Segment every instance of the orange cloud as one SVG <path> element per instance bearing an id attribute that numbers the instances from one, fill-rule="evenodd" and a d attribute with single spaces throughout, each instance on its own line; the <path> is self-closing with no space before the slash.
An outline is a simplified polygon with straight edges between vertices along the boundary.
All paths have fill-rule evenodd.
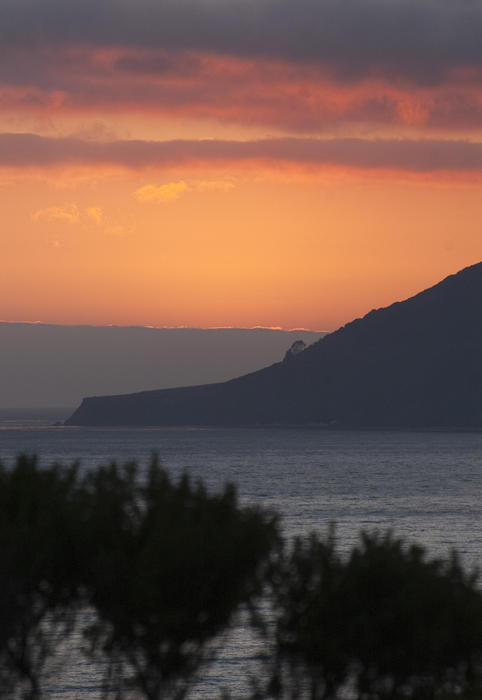
<path id="1" fill-rule="evenodd" d="M 41 222 L 53 222 L 66 223 L 72 225 L 80 224 L 83 221 L 92 221 L 99 225 L 104 222 L 104 215 L 101 207 L 88 207 L 83 210 L 80 209 L 78 205 L 74 203 L 70 203 L 62 206 L 56 206 L 48 207 L 38 210 L 31 215 L 32 221 Z"/>
<path id="2" fill-rule="evenodd" d="M 103 220 L 103 213 L 101 208 L 99 207 L 90 207 L 86 209 L 86 214 L 90 219 L 94 220 L 96 224 L 101 224 Z"/>
<path id="3" fill-rule="evenodd" d="M 169 202 L 177 199 L 186 193 L 196 191 L 201 192 L 224 191 L 228 191 L 234 188 L 233 182 L 229 180 L 200 180 L 187 183 L 183 181 L 177 182 L 173 182 L 158 186 L 150 184 L 138 188 L 134 193 L 135 198 L 141 202 Z"/>
<path id="4" fill-rule="evenodd" d="M 79 224 L 81 217 L 80 212 L 76 204 L 69 204 L 62 207 L 58 207 L 56 206 L 44 208 L 33 213 L 31 217 L 33 221 L 37 221 L 58 222 L 72 224 Z"/>
<path id="5" fill-rule="evenodd" d="M 169 202 L 177 199 L 184 193 L 190 189 L 185 182 L 181 181 L 179 182 L 174 182 L 159 186 L 157 186 L 150 184 L 137 189 L 134 193 L 134 195 L 138 201 L 145 202 Z"/>

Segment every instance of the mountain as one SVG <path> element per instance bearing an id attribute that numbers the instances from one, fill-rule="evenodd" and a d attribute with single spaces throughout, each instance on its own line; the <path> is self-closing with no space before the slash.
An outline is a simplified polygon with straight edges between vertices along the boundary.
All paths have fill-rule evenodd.
<path id="1" fill-rule="evenodd" d="M 222 383 L 125 395 L 86 398 L 68 421 L 70 425 L 232 425 L 334 424 L 344 426 L 482 427 L 482 262 L 465 269 L 407 300 L 369 313 L 321 339 L 301 352 L 288 354 L 285 360 L 253 373 Z"/>
<path id="2" fill-rule="evenodd" d="M 158 386 L 169 387 L 223 381 L 233 376 L 251 371 L 282 358 L 290 344 L 300 339 L 310 344 L 324 334 L 308 331 L 284 331 L 273 329 L 233 329 L 154 328 L 107 326 L 63 326 L 59 325 L 3 322 L 0 326 L 0 409 L 76 406 L 87 393 L 127 393 Z"/>

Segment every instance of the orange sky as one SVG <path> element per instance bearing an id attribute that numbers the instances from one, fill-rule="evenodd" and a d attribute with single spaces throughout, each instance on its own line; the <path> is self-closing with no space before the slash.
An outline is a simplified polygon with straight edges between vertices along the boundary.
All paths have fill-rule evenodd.
<path id="1" fill-rule="evenodd" d="M 372 309 L 404 298 L 482 258 L 482 95 L 479 64 L 454 60 L 437 79 L 414 77 L 403 63 L 399 77 L 369 66 L 350 80 L 336 72 L 328 60 L 294 60 L 281 56 L 241 55 L 216 46 L 209 50 L 135 46 L 135 41 L 112 45 L 86 36 L 62 42 L 54 36 L 40 44 L 14 43 L 6 48 L 6 67 L 0 73 L 0 181 L 2 274 L 0 280 L 0 319 L 14 321 L 170 326 L 279 326 L 330 330 Z"/>

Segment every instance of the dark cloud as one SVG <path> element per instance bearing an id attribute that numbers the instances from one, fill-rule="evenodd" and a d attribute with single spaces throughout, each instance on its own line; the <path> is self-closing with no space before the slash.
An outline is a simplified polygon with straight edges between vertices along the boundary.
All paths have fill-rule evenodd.
<path id="1" fill-rule="evenodd" d="M 79 166 L 112 165 L 136 169 L 148 167 L 163 168 L 201 163 L 206 164 L 259 161 L 269 164 L 288 163 L 309 166 L 340 166 L 365 169 L 391 169 L 418 173 L 444 171 L 459 171 L 482 172 L 482 144 L 464 141 L 408 140 L 370 140 L 343 138 L 323 140 L 304 138 L 278 138 L 248 141 L 208 140 L 175 140 L 162 142 L 136 141 L 117 141 L 101 143 L 70 138 L 46 138 L 31 134 L 0 134 L 0 167 L 45 167 L 59 165 L 75 165 Z"/>
<path id="2" fill-rule="evenodd" d="M 170 78 L 175 77 L 186 77 L 193 76 L 201 72 L 202 68 L 200 58 L 190 54 L 175 52 L 169 52 L 163 51 L 147 55 L 124 55 L 115 60 L 114 65 L 114 70 L 141 76 L 152 75 L 158 77 L 166 76 Z"/>
<path id="3" fill-rule="evenodd" d="M 1 0 L 0 43 L 4 51 L 9 47 L 57 43 L 83 45 L 136 47 L 211 51 L 240 56 L 271 57 L 295 61 L 307 61 L 325 65 L 341 80 L 354 80 L 367 75 L 384 75 L 429 84 L 441 81 L 452 68 L 482 65 L 482 3 L 478 0 L 165 0 L 70 0 Z"/>
<path id="4" fill-rule="evenodd" d="M 277 62 L 230 59 L 216 55 L 130 49 L 98 49 L 58 47 L 42 47 L 33 55 L 26 49 L 11 50 L 0 62 L 0 110 L 18 112 L 59 110 L 144 112 L 190 119 L 207 118 L 243 124 L 280 127 L 297 133 L 322 132 L 347 125 L 369 125 L 372 130 L 381 124 L 391 127 L 398 125 L 439 130 L 481 129 L 482 121 L 482 92 L 474 74 L 427 89 L 417 89 L 392 82 L 366 81 L 360 84 L 337 83 L 327 80 L 321 69 L 296 63 L 288 65 Z"/>

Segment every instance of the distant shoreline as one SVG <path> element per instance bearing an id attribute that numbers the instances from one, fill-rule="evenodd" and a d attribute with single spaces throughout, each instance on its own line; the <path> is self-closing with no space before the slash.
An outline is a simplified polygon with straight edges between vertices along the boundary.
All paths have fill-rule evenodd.
<path id="1" fill-rule="evenodd" d="M 115 430 L 157 430 L 201 430 L 205 431 L 220 430 L 303 430 L 330 432 L 379 432 L 442 433 L 482 433 L 482 426 L 360 426 L 315 424 L 311 423 L 287 424 L 269 424 L 257 425 L 249 424 L 227 425 L 190 425 L 172 426 L 149 424 L 141 425 L 137 424 L 129 425 L 63 425 L 73 413 L 76 407 L 61 407 L 15 408 L 0 408 L 0 426 L 11 424 L 21 427 L 23 423 L 33 425 L 40 425 L 48 427 L 55 427 Z"/>

